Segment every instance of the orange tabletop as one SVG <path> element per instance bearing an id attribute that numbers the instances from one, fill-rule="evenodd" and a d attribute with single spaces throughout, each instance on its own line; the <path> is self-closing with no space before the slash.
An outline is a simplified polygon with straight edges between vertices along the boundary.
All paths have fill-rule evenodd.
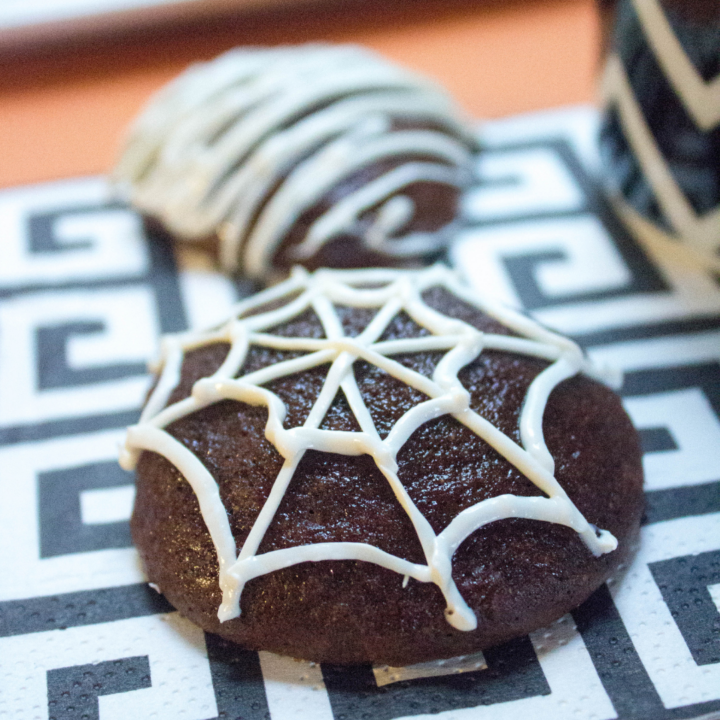
<path id="1" fill-rule="evenodd" d="M 0 56 L 0 187 L 70 176 L 100 173 L 111 167 L 125 127 L 151 93 L 194 60 L 207 59 L 235 45 L 293 43 L 319 40 L 361 43 L 441 81 L 477 119 L 594 100 L 600 31 L 594 0 L 488 0 L 480 1 L 438 0 L 338 2 L 313 4 L 205 19 L 68 44 L 20 49 Z"/>

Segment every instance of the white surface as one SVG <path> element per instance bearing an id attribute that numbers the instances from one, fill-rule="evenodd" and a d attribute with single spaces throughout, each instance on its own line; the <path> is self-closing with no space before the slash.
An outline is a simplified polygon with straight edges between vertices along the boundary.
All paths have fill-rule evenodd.
<path id="1" fill-rule="evenodd" d="M 506 184 L 481 186 L 468 193 L 464 205 L 464 212 L 470 222 L 478 222 L 489 218 L 498 219 L 523 213 L 548 212 L 561 212 L 580 209 L 584 202 L 584 198 L 574 179 L 555 153 L 546 148 L 533 148 L 526 150 L 502 150 L 480 155 L 475 164 L 476 179 L 482 182 L 512 180 Z"/>
<path id="2" fill-rule="evenodd" d="M 649 563 L 720 549 L 720 513 L 682 518 L 644 527 L 639 550 L 622 582 L 612 587 L 615 603 L 643 664 L 666 708 L 720 699 L 720 663 L 697 666 L 648 567 Z"/>
<path id="3" fill-rule="evenodd" d="M 0 49 L 11 50 L 25 46 L 38 46 L 46 43 L 71 42 L 90 37 L 96 39 L 116 31 L 138 30 L 144 26 L 151 26 L 212 16 L 220 16 L 234 10 L 303 3 L 309 0 L 5 0 L 0 5 Z"/>
<path id="4" fill-rule="evenodd" d="M 130 520 L 135 494 L 135 485 L 121 485 L 123 486 L 85 490 L 80 493 L 80 510 L 82 523 L 88 525 L 107 524 Z"/>
<path id="5" fill-rule="evenodd" d="M 491 707 L 471 707 L 429 715 L 407 716 L 417 720 L 478 720 L 485 717 L 495 720 L 517 720 L 524 718 L 535 720 L 608 720 L 616 716 L 613 706 L 602 685 L 582 639 L 575 627 L 571 616 L 566 615 L 549 628 L 539 629 L 530 636 L 543 672 L 551 690 L 550 694 L 495 704 Z"/>
<path id="6" fill-rule="evenodd" d="M 423 678 L 439 677 L 467 672 L 473 672 L 488 668 L 483 652 L 478 652 L 473 654 L 444 660 L 420 663 L 403 667 L 383 666 L 373 666 L 373 673 L 377 686 L 381 687 L 392 683 Z"/>
<path id="7" fill-rule="evenodd" d="M 112 430 L 0 448 L 0 537 L 0 601 L 48 595 L 143 582 L 144 577 L 139 566 L 135 548 L 109 549 L 44 558 L 40 558 L 40 537 L 37 478 L 39 473 L 76 467 L 94 463 L 115 461 L 124 434 L 123 430 Z"/>
<path id="8" fill-rule="evenodd" d="M 111 200 L 108 184 L 101 178 L 93 177 L 0 191 L 0 258 L 0 286 L 12 288 L 33 284 L 67 283 L 88 279 L 139 276 L 148 270 L 148 257 L 140 220 L 133 212 L 124 209 L 102 210 L 95 213 L 72 213 L 72 207 L 85 208 L 101 205 Z M 53 223 L 56 239 L 61 246 L 79 245 L 73 249 L 66 249 L 61 253 L 31 253 L 26 226 L 28 218 L 34 214 L 51 213 L 59 210 L 63 213 Z"/>
<path id="9" fill-rule="evenodd" d="M 54 293 L 39 292 L 7 299 L 0 306 L 0 335 L 3 341 L 3 363 L 0 369 L 0 425 L 16 425 L 96 413 L 129 410 L 139 406 L 148 388 L 149 378 L 146 374 L 68 387 L 38 389 L 35 368 L 35 349 L 37 328 L 60 326 L 73 322 L 101 323 L 104 327 L 99 331 L 69 338 L 66 348 L 68 366 L 72 369 L 89 368 L 117 363 L 146 363 L 154 356 L 158 334 L 155 304 L 150 289 L 144 286 L 126 288 L 95 290 L 71 290 Z"/>
<path id="10" fill-rule="evenodd" d="M 208 269 L 191 267 L 180 271 L 180 287 L 188 322 L 189 329 L 208 328 L 220 323 L 224 320 L 233 304 L 237 299 L 235 289 L 228 278 Z"/>
<path id="11" fill-rule="evenodd" d="M 142 7 L 178 4 L 189 0 L 5 0 L 0 9 L 0 27 L 10 28 L 19 26 L 46 23 L 86 15 L 95 15 Z"/>
<path id="12" fill-rule="evenodd" d="M 625 407 L 637 429 L 666 427 L 679 449 L 646 453 L 643 458 L 647 490 L 657 490 L 708 482 L 720 479 L 720 424 L 705 394 L 697 387 L 629 398 L 625 401 Z"/>
<path id="13" fill-rule="evenodd" d="M 452 259 L 455 266 L 461 269 L 478 290 L 488 293 L 515 307 L 522 306 L 511 277 L 503 260 L 517 256 L 527 256 L 534 253 L 556 252 L 561 255 L 560 259 L 542 260 L 534 267 L 534 279 L 545 295 L 560 299 L 579 293 L 620 288 L 628 284 L 631 277 L 609 235 L 597 218 L 588 213 L 576 217 L 518 221 L 470 229 L 463 232 L 453 248 Z"/>
<path id="14" fill-rule="evenodd" d="M 15 720 L 48 720 L 46 670 L 107 661 L 129 657 L 148 656 L 152 687 L 98 697 L 101 720 L 150 720 L 161 717 L 171 717 L 175 720 L 202 720 L 218 716 L 202 631 L 176 613 L 117 621 L 100 626 L 85 626 L 0 639 L 0 717 Z"/>
<path id="15" fill-rule="evenodd" d="M 333 720 L 333 715 L 328 695 L 325 686 L 320 665 L 270 653 L 261 651 L 259 656 L 265 687 L 265 691 L 271 716 L 283 720 Z"/>

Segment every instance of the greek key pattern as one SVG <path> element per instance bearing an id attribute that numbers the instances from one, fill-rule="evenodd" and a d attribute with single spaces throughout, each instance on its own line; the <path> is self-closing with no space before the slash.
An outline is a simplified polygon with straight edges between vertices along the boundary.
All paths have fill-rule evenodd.
<path id="1" fill-rule="evenodd" d="M 463 207 L 465 227 L 447 256 L 471 282 L 578 341 L 594 359 L 619 366 L 625 373 L 624 402 L 643 439 L 647 505 L 639 551 L 621 575 L 556 624 L 479 655 L 463 672 L 444 674 L 428 669 L 319 666 L 266 653 L 240 650 L 184 621 L 144 580 L 127 530 L 133 495 L 132 477 L 115 462 L 125 425 L 136 422 L 150 381 L 144 364 L 155 354 L 159 334 L 213 323 L 248 286 L 230 283 L 187 253 L 176 258 L 160 238 L 148 236 L 136 214 L 114 202 L 103 179 L 87 177 L 0 193 L 0 501 L 0 718 L 73 720 L 77 718 L 243 719 L 379 720 L 433 715 L 442 720 L 507 720 L 524 716 L 539 720 L 684 720 L 720 717 L 720 278 L 633 239 L 616 218 L 598 187 L 594 136 L 599 122 L 594 110 L 574 108 L 486 124 L 480 136 L 486 151 L 476 160 L 476 181 Z"/>

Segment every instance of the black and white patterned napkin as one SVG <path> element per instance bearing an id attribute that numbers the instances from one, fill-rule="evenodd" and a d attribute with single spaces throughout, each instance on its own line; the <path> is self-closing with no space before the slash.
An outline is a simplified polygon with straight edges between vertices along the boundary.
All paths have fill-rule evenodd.
<path id="1" fill-rule="evenodd" d="M 676 720 L 720 717 L 720 279 L 666 249 L 636 243 L 612 215 L 595 182 L 597 114 L 584 107 L 489 122 L 481 132 L 486 149 L 478 161 L 477 182 L 464 207 L 470 224 L 451 251 L 451 259 L 477 287 L 491 291 L 576 339 L 595 358 L 625 371 L 624 402 L 643 439 L 648 507 L 639 552 L 622 577 L 597 591 L 584 605 L 549 628 L 485 652 L 460 672 L 315 665 L 265 653 L 238 651 L 183 619 L 145 582 L 127 531 L 133 496 L 132 476 L 119 469 L 115 460 L 125 425 L 135 421 L 149 382 L 145 364 L 154 355 L 159 334 L 218 321 L 242 289 L 204 266 L 202 258 L 187 252 L 177 258 L 158 238 L 147 238 L 136 215 L 113 201 L 103 178 L 76 179 L 0 192 L 0 719 L 203 720 L 215 719 L 370 720 L 433 716 L 441 720 L 610 720 Z"/>

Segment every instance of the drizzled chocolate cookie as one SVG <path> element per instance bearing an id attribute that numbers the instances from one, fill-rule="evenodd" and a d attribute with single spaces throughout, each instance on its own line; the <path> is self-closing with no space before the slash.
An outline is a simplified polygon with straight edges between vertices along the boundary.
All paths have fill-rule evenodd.
<path id="1" fill-rule="evenodd" d="M 224 326 L 166 338 L 157 381 L 139 424 L 129 429 L 122 464 L 137 468 L 137 500 L 130 527 L 149 577 L 178 609 L 204 628 L 245 646 L 320 661 L 407 664 L 473 652 L 551 623 L 589 596 L 624 560 L 638 529 L 642 506 L 642 471 L 637 437 L 607 376 L 591 364 L 576 345 L 515 312 L 473 295 L 448 269 L 437 266 L 418 273 L 387 270 L 296 272 L 288 281 L 237 305 Z"/>
<path id="2" fill-rule="evenodd" d="M 286 273 L 292 265 L 339 267 L 394 266 L 418 262 L 441 251 L 458 226 L 458 198 L 470 180 L 470 164 L 475 142 L 456 107 L 443 91 L 428 81 L 395 66 L 359 47 L 309 45 L 296 47 L 235 49 L 208 63 L 193 66 L 165 88 L 148 105 L 132 127 L 113 175 L 118 189 L 156 226 L 180 240 L 209 243 L 215 248 L 224 269 L 264 281 Z"/>

